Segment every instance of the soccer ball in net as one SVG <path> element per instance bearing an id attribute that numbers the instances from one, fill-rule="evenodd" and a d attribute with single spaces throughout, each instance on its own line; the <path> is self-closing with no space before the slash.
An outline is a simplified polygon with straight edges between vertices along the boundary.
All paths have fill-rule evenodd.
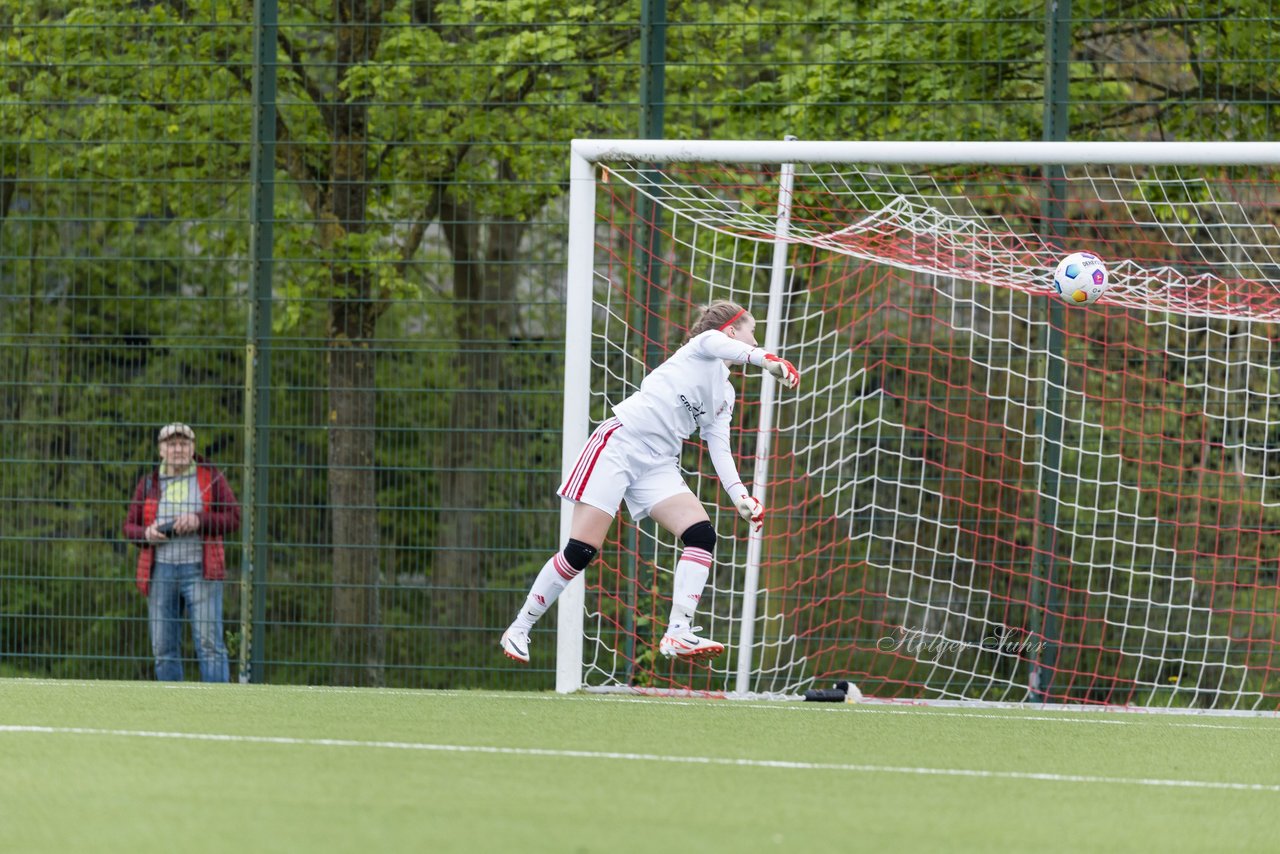
<path id="1" fill-rule="evenodd" d="M 1053 281 L 1056 292 L 1066 301 L 1073 304 L 1092 304 L 1104 293 L 1108 286 L 1108 274 L 1104 264 L 1100 258 L 1090 252 L 1075 252 L 1063 258 L 1057 266 Z"/>

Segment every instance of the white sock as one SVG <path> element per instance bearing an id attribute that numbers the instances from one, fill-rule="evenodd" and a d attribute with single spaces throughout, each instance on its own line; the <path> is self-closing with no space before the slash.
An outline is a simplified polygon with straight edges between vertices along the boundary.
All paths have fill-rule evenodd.
<path id="1" fill-rule="evenodd" d="M 546 562 L 533 583 L 524 605 L 511 626 L 526 631 L 531 630 L 535 622 L 545 613 L 571 580 L 580 573 L 567 562 L 562 552 L 558 552 Z"/>
<path id="2" fill-rule="evenodd" d="M 703 549 L 694 547 L 685 547 L 676 565 L 672 607 L 667 633 L 673 633 L 690 628 L 708 578 L 713 558 L 711 553 Z"/>

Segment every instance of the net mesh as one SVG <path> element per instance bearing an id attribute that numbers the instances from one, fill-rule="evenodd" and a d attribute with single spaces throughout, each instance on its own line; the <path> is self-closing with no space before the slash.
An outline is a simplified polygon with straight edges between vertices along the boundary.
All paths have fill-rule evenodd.
<path id="1" fill-rule="evenodd" d="M 751 693 L 788 695 L 849 678 L 871 696 L 1257 708 L 1277 705 L 1276 636 L 1280 451 L 1277 397 L 1277 175 L 1258 168 L 1079 167 L 1048 178 L 1040 170 L 798 166 L 787 238 L 786 296 L 781 316 L 766 318 L 779 198 L 778 170 L 733 165 L 610 165 L 599 172 L 591 418 L 597 422 L 683 341 L 701 302 L 729 297 L 780 329 L 780 352 L 805 375 L 799 394 L 780 390 L 773 404 L 764 533 L 751 649 L 740 646 L 748 534 L 726 499 L 695 436 L 687 445 L 681 464 L 720 532 L 715 568 L 699 615 L 708 635 L 729 645 L 731 653 L 708 665 L 670 664 L 655 655 L 669 609 L 677 542 L 666 532 L 622 518 L 587 584 L 586 684 L 660 690 L 733 692 L 738 655 L 750 655 Z M 1112 288 L 1095 306 L 1067 306 L 1049 290 L 1057 258 L 1083 248 L 1107 258 Z M 759 371 L 734 370 L 739 403 L 734 443 L 745 479 L 751 480 L 761 417 Z"/>

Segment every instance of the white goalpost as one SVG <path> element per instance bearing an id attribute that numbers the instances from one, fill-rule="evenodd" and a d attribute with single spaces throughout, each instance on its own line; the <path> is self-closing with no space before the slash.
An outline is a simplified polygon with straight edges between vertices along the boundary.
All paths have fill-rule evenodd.
<path id="1" fill-rule="evenodd" d="M 805 378 L 799 395 L 778 395 L 754 378 L 741 384 L 734 445 L 742 472 L 769 509 L 765 531 L 750 537 L 720 491 L 695 435 L 681 464 L 721 535 L 699 621 L 729 652 L 706 666 L 668 662 L 655 655 L 669 601 L 677 545 L 664 532 L 621 516 L 599 558 L 558 599 L 556 688 L 796 698 L 809 688 L 848 679 L 876 698 L 1272 710 L 1280 700 L 1280 491 L 1280 146 L 1270 143 L 877 142 L 574 140 L 570 165 L 563 465 L 570 468 L 589 433 L 659 360 L 681 345 L 699 305 L 723 296 L 747 306 L 763 323 L 763 345 L 797 364 Z M 1056 259 L 1077 249 L 1093 251 L 1106 261 L 1113 286 L 1094 306 L 1067 305 L 1050 290 Z"/>

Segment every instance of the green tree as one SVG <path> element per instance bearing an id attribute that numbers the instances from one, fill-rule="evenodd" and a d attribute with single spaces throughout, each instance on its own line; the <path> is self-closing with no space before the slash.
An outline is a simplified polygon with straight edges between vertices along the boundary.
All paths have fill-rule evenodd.
<path id="1" fill-rule="evenodd" d="M 432 583 L 456 592 L 436 597 L 436 625 L 482 625 L 480 588 L 515 571 L 491 546 L 512 527 L 509 514 L 482 519 L 477 509 L 507 506 L 530 491 L 513 457 L 555 457 L 555 408 L 521 401 L 521 388 L 556 388 L 560 377 L 538 338 L 557 334 L 562 320 L 554 303 L 561 259 L 567 140 L 576 136 L 634 136 L 638 129 L 639 7 L 625 0 L 567 3 L 556 0 L 302 0 L 282 4 L 278 54 L 275 332 L 298 352 L 276 364 L 280 424 L 325 426 L 323 436 L 272 437 L 275 459 L 322 458 L 327 471 L 290 482 L 308 512 L 272 516 L 281 543 L 322 543 L 331 553 L 307 570 L 333 581 L 332 612 L 307 601 L 307 616 L 339 622 L 328 654 L 344 665 L 339 681 L 379 683 L 386 644 L 379 595 L 387 532 L 407 529 L 428 550 Z M 217 411 L 216 446 L 226 459 L 239 459 L 248 219 L 252 16 L 251 0 L 95 0 L 0 0 L 4 109 L 0 111 L 0 317 L 9 371 L 0 402 L 7 423 L 44 426 L 0 431 L 7 494 L 40 496 L 51 490 L 37 461 L 62 458 L 111 462 L 57 472 L 57 494 L 113 501 L 131 485 L 132 466 L 153 454 L 143 430 L 185 407 Z M 1044 11 L 1007 0 L 986 0 L 947 10 L 910 0 L 803 6 L 788 0 L 670 0 L 665 101 L 667 136 L 697 138 L 1039 138 L 1042 111 Z M 1275 130 L 1274 42 L 1269 7 L 1253 0 L 1188 20 L 1156 2 L 1133 3 L 1119 16 L 1101 2 L 1075 2 L 1072 76 L 1073 138 L 1268 138 Z M 67 525 L 92 543 L 93 561 L 117 560 L 115 509 L 92 522 L 66 508 L 20 515 L 10 530 Z M 402 430 L 414 463 L 428 469 L 429 514 L 386 510 L 427 499 L 386 473 L 378 432 Z M 420 411 L 395 410 L 383 390 L 428 382 L 442 392 Z M 547 435 L 513 441 L 489 426 L 523 417 L 542 422 Z M 415 337 L 436 342 L 415 358 L 379 346 Z M 433 448 L 413 430 L 424 421 L 449 438 Z M 92 441 L 74 425 L 118 424 Z M 55 566 L 65 554 L 50 544 L 35 561 Z M 531 307 L 525 298 L 538 278 L 545 304 Z M 520 533 L 547 541 L 533 516 Z"/>

